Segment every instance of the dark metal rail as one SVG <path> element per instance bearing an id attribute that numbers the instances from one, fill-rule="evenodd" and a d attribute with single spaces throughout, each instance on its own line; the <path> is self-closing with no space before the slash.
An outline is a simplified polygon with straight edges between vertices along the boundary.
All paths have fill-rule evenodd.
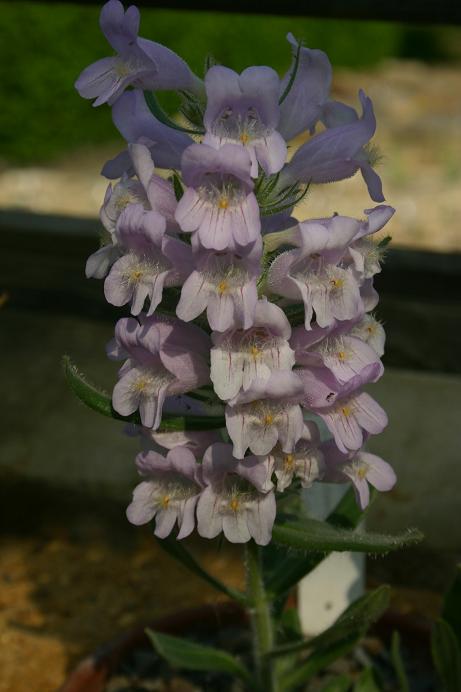
<path id="1" fill-rule="evenodd" d="M 42 311 L 59 315 L 75 315 L 115 322 L 121 312 L 104 302 L 102 282 L 84 278 L 85 259 L 97 248 L 99 223 L 98 219 L 81 219 L 4 211 L 0 213 L 0 294 L 5 293 L 9 296 L 3 310 Z M 450 254 L 402 249 L 390 249 L 383 272 L 376 277 L 376 286 L 381 298 L 377 315 L 385 324 L 388 336 L 386 363 L 396 366 L 424 370 L 461 373 L 461 329 L 461 253 Z"/>
<path id="2" fill-rule="evenodd" d="M 134 4 L 144 7 L 186 10 L 219 11 L 225 12 L 303 16 L 334 19 L 393 21 L 400 22 L 434 24 L 461 24 L 461 3 L 457 0 L 378 0 L 374 2 L 370 0 L 330 0 L 326 2 L 318 2 L 318 0 L 267 0 L 261 3 L 241 0 L 133 0 L 133 3 L 127 0 L 125 4 Z M 81 5 L 90 4 L 103 4 L 98 0 L 67 0 Z"/>

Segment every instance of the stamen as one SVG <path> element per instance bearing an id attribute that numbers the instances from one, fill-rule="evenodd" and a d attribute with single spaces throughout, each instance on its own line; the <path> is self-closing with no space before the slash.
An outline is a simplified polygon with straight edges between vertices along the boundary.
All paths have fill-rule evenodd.
<path id="1" fill-rule="evenodd" d="M 234 496 L 229 503 L 229 506 L 230 508 L 234 513 L 238 511 L 240 507 L 240 503 L 237 497 Z"/>
<path id="2" fill-rule="evenodd" d="M 229 285 L 227 281 L 226 280 L 222 280 L 217 286 L 217 292 L 221 295 L 223 295 L 229 289 Z"/>

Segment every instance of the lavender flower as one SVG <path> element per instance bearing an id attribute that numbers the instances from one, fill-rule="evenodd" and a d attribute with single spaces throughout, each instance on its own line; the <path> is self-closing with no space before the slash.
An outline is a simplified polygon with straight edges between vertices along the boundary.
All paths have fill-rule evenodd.
<path id="1" fill-rule="evenodd" d="M 127 510 L 127 518 L 134 525 L 142 525 L 147 523 L 155 517 L 155 535 L 161 538 L 166 538 L 171 532 L 177 522 L 179 529 L 177 540 L 187 537 L 193 530 L 195 526 L 195 509 L 203 484 L 201 477 L 201 469 L 191 451 L 182 447 L 177 447 L 168 452 L 166 458 L 152 451 L 139 454 L 136 461 L 140 475 L 145 478 L 135 489 L 133 493 L 133 499 Z"/>
<path id="2" fill-rule="evenodd" d="M 305 396 L 302 403 L 310 412 L 314 412 L 323 420 L 333 436 L 337 448 L 345 453 L 358 450 L 362 447 L 366 434 L 377 434 L 383 431 L 388 422 L 386 414 L 379 404 L 366 393 L 361 390 L 364 385 L 377 379 L 382 371 L 379 363 L 373 363 L 365 368 L 345 385 L 341 386 L 330 373 L 316 369 L 301 369 L 296 371 L 304 386 Z"/>
<path id="3" fill-rule="evenodd" d="M 104 283 L 105 297 L 110 304 L 121 306 L 131 302 L 131 313 L 137 316 L 143 309 L 144 303 L 149 299 L 150 305 L 147 314 L 151 316 L 161 301 L 164 285 L 169 286 L 181 285 L 189 272 L 192 253 L 190 246 L 165 234 L 166 224 L 165 218 L 155 211 L 145 211 L 141 205 L 132 204 L 123 211 L 118 220 L 116 232 L 117 243 L 123 253 L 113 266 Z"/>
<path id="4" fill-rule="evenodd" d="M 176 321 L 153 317 L 143 318 L 141 324 L 135 318 L 123 318 L 117 322 L 115 330 L 115 339 L 108 344 L 108 356 L 114 359 L 127 359 L 119 372 L 119 380 L 114 388 L 112 400 L 114 408 L 122 416 L 129 416 L 139 409 L 142 425 L 156 430 L 160 425 L 162 410 L 166 397 L 187 392 L 209 382 L 209 370 L 206 362 L 207 336 L 196 327 L 182 324 Z"/>
<path id="5" fill-rule="evenodd" d="M 348 217 L 334 216 L 329 219 L 301 222 L 298 227 L 297 249 L 287 251 L 277 257 L 271 266 L 268 276 L 268 286 L 273 292 L 293 300 L 303 300 L 305 309 L 305 328 L 309 330 L 314 311 L 317 323 L 320 327 L 327 327 L 333 324 L 335 320 L 351 320 L 364 311 L 357 280 L 349 268 L 340 265 L 349 244 L 357 232 L 359 222 Z"/>
<path id="6" fill-rule="evenodd" d="M 199 81 L 193 74 L 185 62 L 169 49 L 157 43 L 138 37 L 140 19 L 139 10 L 133 5 L 125 12 L 122 3 L 117 0 L 110 0 L 102 8 L 100 16 L 100 27 L 110 45 L 118 54 L 114 57 L 104 58 L 86 68 L 77 79 L 75 86 L 83 98 L 96 99 L 93 105 L 98 106 L 106 102 L 113 104 L 127 87 L 132 85 L 145 89 L 184 89 L 193 91 L 199 89 Z"/>
<path id="7" fill-rule="evenodd" d="M 176 220 L 184 232 L 196 232 L 201 245 L 205 248 L 219 251 L 252 245 L 259 239 L 261 226 L 258 203 L 253 192 L 253 183 L 250 175 L 251 167 L 250 155 L 244 146 L 233 144 L 225 144 L 217 150 L 206 144 L 193 144 L 184 151 L 182 159 L 182 174 L 186 189 L 178 205 L 176 212 Z"/>
<path id="8" fill-rule="evenodd" d="M 190 137 L 184 133 L 169 127 L 156 119 L 147 106 L 143 91 L 136 89 L 124 93 L 112 107 L 112 119 L 119 132 L 128 143 L 140 143 L 146 145 L 153 155 L 156 165 L 160 168 L 179 168 L 184 150 L 194 142 Z M 101 174 L 110 179 L 120 178 L 124 173 L 131 175 L 134 169 L 129 151 L 125 150 L 104 165 Z"/>
<path id="9" fill-rule="evenodd" d="M 322 452 L 319 448 L 320 442 L 320 437 L 317 425 L 310 421 L 305 423 L 302 436 L 291 453 L 284 453 L 279 444 L 272 450 L 268 457 L 270 467 L 274 469 L 277 480 L 277 490 L 281 492 L 291 485 L 294 479 L 299 479 L 303 488 L 310 487 L 314 481 L 319 480 L 323 477 L 325 466 Z"/>
<path id="10" fill-rule="evenodd" d="M 247 330 L 235 329 L 212 335 L 213 345 L 211 352 L 211 377 L 215 391 L 220 398 L 224 400 L 234 398 L 242 387 L 245 391 L 255 379 L 267 379 L 274 370 L 291 370 L 295 361 L 293 352 L 288 343 L 291 332 L 290 324 L 282 310 L 264 298 L 256 304 L 253 327 Z"/>
<path id="11" fill-rule="evenodd" d="M 298 327 L 294 331 L 290 342 L 295 351 L 296 357 L 296 363 L 307 367 L 327 369 L 334 377 L 340 385 L 346 384 L 370 365 L 378 365 L 376 377 L 381 377 L 383 369 L 376 351 L 364 341 L 350 333 L 339 328 L 333 329 L 321 329 L 315 326 L 309 333 L 302 327 Z M 318 337 L 315 343 L 312 336 L 328 330 L 328 335 Z"/>
<path id="12" fill-rule="evenodd" d="M 195 255 L 195 268 L 185 282 L 181 293 L 181 297 L 176 309 L 177 316 L 187 322 L 193 320 L 205 310 L 210 327 L 215 331 L 222 332 L 235 328 L 249 329 L 254 322 L 257 299 L 257 279 L 260 272 L 259 251 L 254 251 L 244 258 L 231 253 L 219 253 L 200 251 Z"/>
<path id="13" fill-rule="evenodd" d="M 323 108 L 329 94 L 332 77 L 332 70 L 330 62 L 327 56 L 323 51 L 310 49 L 299 45 L 290 32 L 286 37 L 292 47 L 293 57 L 292 65 L 282 80 L 280 91 L 282 96 L 288 87 L 295 67 L 296 56 L 299 48 L 299 62 L 292 85 L 280 106 L 280 120 L 278 126 L 279 131 L 287 141 L 293 138 L 305 130 L 313 131 L 322 114 Z"/>
<path id="14" fill-rule="evenodd" d="M 198 533 L 205 538 L 215 538 L 222 530 L 227 540 L 233 543 L 244 543 L 253 538 L 258 545 L 266 545 L 270 542 L 272 528 L 276 513 L 276 506 L 269 466 L 252 455 L 241 461 L 233 458 L 231 445 L 218 443 L 211 446 L 204 455 L 202 467 L 203 477 L 206 487 L 201 494 L 197 506 L 197 523 Z"/>
<path id="15" fill-rule="evenodd" d="M 329 482 L 344 482 L 351 481 L 353 485 L 357 502 L 363 511 L 368 505 L 370 497 L 369 483 L 381 492 L 391 490 L 396 482 L 396 476 L 391 466 L 386 461 L 375 455 L 361 450 L 342 454 L 332 442 L 327 442 L 322 446 L 327 466 L 325 480 Z"/>
<path id="16" fill-rule="evenodd" d="M 337 181 L 350 177 L 360 170 L 367 185 L 370 196 L 374 201 L 380 202 L 384 201 L 382 190 L 381 180 L 372 167 L 373 155 L 365 147 L 373 136 L 376 128 L 376 123 L 371 100 L 360 90 L 359 95 L 363 111 L 360 119 L 354 111 L 355 117 L 344 124 L 335 125 L 316 135 L 298 149 L 290 162 L 283 171 L 279 185 L 289 184 L 293 182 L 318 183 L 325 183 Z M 332 124 L 327 117 L 326 122 Z"/>
<path id="17" fill-rule="evenodd" d="M 267 67 L 251 67 L 245 70 L 239 75 L 234 71 L 222 66 L 214 66 L 206 73 L 205 84 L 207 96 L 207 106 L 204 117 L 206 132 L 203 142 L 217 148 L 226 143 L 238 143 L 244 146 L 251 157 L 251 176 L 258 177 L 258 161 L 267 175 L 277 173 L 285 163 L 287 150 L 285 140 L 276 130 L 279 119 L 279 102 L 280 81 L 276 71 Z"/>
<path id="18" fill-rule="evenodd" d="M 385 334 L 382 324 L 371 315 L 366 314 L 352 329 L 351 334 L 352 336 L 356 336 L 366 343 L 371 346 L 378 356 L 380 357 L 384 354 Z"/>
<path id="19" fill-rule="evenodd" d="M 225 411 L 227 431 L 234 445 L 233 456 L 242 460 L 248 447 L 255 455 L 268 455 L 279 440 L 283 453 L 292 453 L 296 444 L 302 435 L 304 426 L 302 412 L 299 403 L 303 398 L 303 386 L 301 381 L 293 371 L 274 371 L 268 379 L 254 379 L 247 390 L 241 392 L 229 401 Z"/>

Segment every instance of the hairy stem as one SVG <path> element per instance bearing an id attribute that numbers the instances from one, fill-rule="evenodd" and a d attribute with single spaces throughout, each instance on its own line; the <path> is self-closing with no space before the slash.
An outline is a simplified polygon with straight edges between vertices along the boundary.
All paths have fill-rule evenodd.
<path id="1" fill-rule="evenodd" d="M 246 585 L 246 595 L 250 612 L 253 636 L 253 650 L 255 670 L 261 688 L 266 692 L 277 692 L 277 687 L 273 672 L 273 664 L 267 654 L 274 647 L 274 630 L 271 611 L 272 604 L 266 591 L 263 578 L 261 559 L 261 551 L 252 540 L 245 547 Z"/>

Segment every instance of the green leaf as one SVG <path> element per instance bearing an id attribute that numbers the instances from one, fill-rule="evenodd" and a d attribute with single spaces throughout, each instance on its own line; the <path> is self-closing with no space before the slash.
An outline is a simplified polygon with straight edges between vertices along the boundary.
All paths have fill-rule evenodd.
<path id="1" fill-rule="evenodd" d="M 348 692 L 352 684 L 350 678 L 344 674 L 337 677 L 330 681 L 327 685 L 322 688 L 321 692 Z"/>
<path id="2" fill-rule="evenodd" d="M 442 618 L 449 623 L 457 637 L 459 645 L 461 646 L 461 564 L 458 564 L 456 568 L 456 573 L 454 581 L 444 599 L 442 614 Z"/>
<path id="3" fill-rule="evenodd" d="M 310 553 L 304 554 L 296 553 L 289 548 L 272 543 L 264 549 L 266 584 L 267 588 L 274 593 L 281 595 L 285 593 L 296 584 L 307 574 L 315 568 L 327 555 Z M 366 514 L 357 505 L 352 487 L 345 494 L 327 520 L 330 524 L 347 528 L 355 528 Z"/>
<path id="4" fill-rule="evenodd" d="M 173 129 L 189 134 L 203 134 L 204 130 L 195 130 L 182 127 L 169 118 L 169 117 L 161 108 L 153 92 L 144 91 L 144 95 L 147 106 L 156 119 L 165 125 Z"/>
<path id="5" fill-rule="evenodd" d="M 147 628 L 146 632 L 158 654 L 165 658 L 171 666 L 191 670 L 215 671 L 229 674 L 243 679 L 250 685 L 250 689 L 256 689 L 255 682 L 247 669 L 236 658 L 224 651 L 201 645 L 179 638 L 157 632 Z"/>
<path id="6" fill-rule="evenodd" d="M 272 536 L 275 542 L 298 550 L 316 552 L 339 551 L 349 551 L 380 554 L 418 543 L 423 539 L 422 533 L 415 529 L 409 529 L 397 535 L 390 535 L 365 532 L 360 532 L 333 526 L 326 522 L 322 522 L 314 519 L 306 518 L 306 519 L 274 525 Z"/>
<path id="7" fill-rule="evenodd" d="M 363 671 L 358 679 L 354 685 L 353 692 L 380 692 L 379 688 L 377 685 L 372 668 L 368 668 Z"/>
<path id="8" fill-rule="evenodd" d="M 400 635 L 397 631 L 394 631 L 392 636 L 391 647 L 391 659 L 397 679 L 399 687 L 399 692 L 410 692 L 409 682 L 406 673 L 402 657 Z"/>
<path id="9" fill-rule="evenodd" d="M 139 425 L 141 422 L 138 413 L 125 417 L 120 415 L 113 409 L 111 399 L 108 394 L 88 382 L 85 377 L 72 362 L 68 356 L 64 356 L 62 360 L 64 372 L 67 382 L 74 394 L 86 405 L 93 410 L 105 416 L 126 422 L 131 422 Z M 207 430 L 225 427 L 225 419 L 221 416 L 194 416 L 190 415 L 178 416 L 164 414 L 158 431 L 193 430 Z"/>
<path id="10" fill-rule="evenodd" d="M 441 619 L 435 623 L 432 633 L 431 646 L 434 663 L 441 680 L 444 688 L 444 692 L 460 692 L 461 688 L 461 653 L 457 638 L 452 627 L 445 621 Z"/>
<path id="11" fill-rule="evenodd" d="M 229 597 L 243 604 L 246 603 L 245 595 L 241 592 L 228 587 L 223 583 L 205 570 L 195 559 L 191 553 L 185 548 L 183 544 L 171 536 L 165 539 L 156 538 L 159 546 L 172 557 L 185 566 L 191 572 L 195 574 L 205 581 L 217 590 L 225 594 Z"/>
<path id="12" fill-rule="evenodd" d="M 316 651 L 309 658 L 306 663 L 295 668 L 282 678 L 282 689 L 295 689 L 300 685 L 306 682 L 333 662 L 349 653 L 356 645 L 358 641 L 357 637 L 351 636 L 351 637 L 327 648 Z"/>
<path id="13" fill-rule="evenodd" d="M 276 657 L 305 649 L 320 650 L 329 649 L 351 639 L 359 639 L 364 635 L 371 624 L 379 619 L 388 607 L 390 598 L 390 586 L 384 585 L 377 589 L 359 598 L 346 609 L 338 618 L 332 626 L 316 637 L 278 647 L 269 652 L 269 656 Z"/>

